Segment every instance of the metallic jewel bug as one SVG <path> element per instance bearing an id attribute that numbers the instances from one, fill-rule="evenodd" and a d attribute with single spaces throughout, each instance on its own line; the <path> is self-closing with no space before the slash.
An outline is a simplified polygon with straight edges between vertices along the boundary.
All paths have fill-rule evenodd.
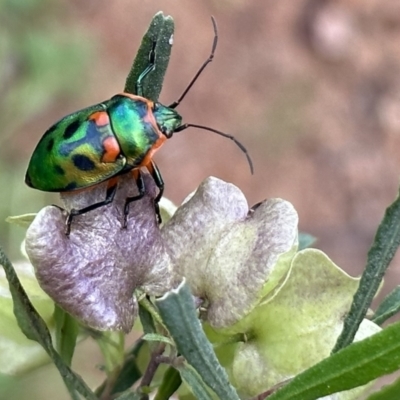
<path id="1" fill-rule="evenodd" d="M 145 193 L 144 183 L 140 169 L 145 167 L 152 176 L 159 190 L 155 200 L 155 207 L 159 222 L 160 218 L 158 203 L 163 193 L 164 183 L 158 168 L 152 159 L 156 151 L 175 133 L 191 127 L 207 130 L 231 139 L 246 155 L 252 174 L 254 169 L 246 148 L 232 136 L 208 127 L 195 124 L 182 123 L 182 117 L 174 110 L 184 98 L 204 69 L 213 59 L 218 39 L 217 27 L 213 17 L 214 38 L 211 52 L 178 100 L 168 106 L 146 99 L 143 93 L 142 82 L 145 77 L 156 68 L 154 44 L 149 56 L 149 63 L 136 82 L 136 95 L 128 93 L 117 94 L 108 100 L 73 113 L 63 118 L 46 131 L 34 150 L 26 173 L 25 182 L 29 187 L 48 192 L 70 192 L 89 188 L 108 180 L 106 195 L 104 200 L 81 209 L 72 209 L 67 217 L 65 234 L 69 235 L 73 218 L 113 202 L 118 184 L 118 177 L 131 171 L 137 183 L 139 194 L 126 199 L 124 211 L 125 218 L 124 223 L 125 228 L 130 203 L 143 197 Z"/>

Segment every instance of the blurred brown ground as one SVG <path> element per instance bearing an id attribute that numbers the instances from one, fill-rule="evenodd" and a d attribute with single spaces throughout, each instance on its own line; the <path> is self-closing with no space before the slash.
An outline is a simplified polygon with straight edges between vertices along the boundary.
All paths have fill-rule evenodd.
<path id="1" fill-rule="evenodd" d="M 282 197 L 292 202 L 300 215 L 300 229 L 318 237 L 317 245 L 350 274 L 359 274 L 365 265 L 367 252 L 385 209 L 394 199 L 398 191 L 400 163 L 400 2 L 389 0 L 344 1 L 308 0 L 253 1 L 227 0 L 194 2 L 170 0 L 153 1 L 135 0 L 97 1 L 58 0 L 65 13 L 54 22 L 64 29 L 73 23 L 82 29 L 82 41 L 97 43 L 95 57 L 90 63 L 84 86 L 77 83 L 75 99 L 54 98 L 51 106 L 32 118 L 1 147 L 0 154 L 12 169 L 16 160 L 25 166 L 36 143 L 46 129 L 59 118 L 75 110 L 108 98 L 121 90 L 141 37 L 154 13 L 161 10 L 174 17 L 176 25 L 173 53 L 160 101 L 166 105 L 177 99 L 209 52 L 213 35 L 210 15 L 215 15 L 219 29 L 219 42 L 216 56 L 179 108 L 185 121 L 207 125 L 235 135 L 249 150 L 255 165 L 255 175 L 250 175 L 244 157 L 231 142 L 203 131 L 187 131 L 178 134 L 155 156 L 166 183 L 165 196 L 178 203 L 206 177 L 213 175 L 236 184 L 244 191 L 251 205 L 267 197 Z M 399 256 L 388 271 L 384 294 L 399 283 Z M 18 213 L 34 212 L 29 202 L 32 190 L 23 186 L 21 176 L 20 195 L 24 200 Z"/>

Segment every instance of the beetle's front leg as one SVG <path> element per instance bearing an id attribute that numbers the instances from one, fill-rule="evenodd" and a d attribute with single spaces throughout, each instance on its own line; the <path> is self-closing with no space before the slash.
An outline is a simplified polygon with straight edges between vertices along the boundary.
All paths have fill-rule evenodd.
<path id="1" fill-rule="evenodd" d="M 154 200 L 154 206 L 157 217 L 157 220 L 160 225 L 162 221 L 160 210 L 159 203 L 164 191 L 164 182 L 162 177 L 160 171 L 157 166 L 152 160 L 146 167 L 153 178 L 155 183 L 159 190 L 158 194 Z"/>
<path id="2" fill-rule="evenodd" d="M 124 219 L 123 228 L 127 228 L 127 219 L 129 212 L 129 204 L 133 202 L 139 200 L 143 198 L 145 194 L 145 186 L 144 181 L 139 168 L 132 170 L 132 173 L 137 184 L 139 194 L 135 196 L 126 198 L 124 209 Z"/>

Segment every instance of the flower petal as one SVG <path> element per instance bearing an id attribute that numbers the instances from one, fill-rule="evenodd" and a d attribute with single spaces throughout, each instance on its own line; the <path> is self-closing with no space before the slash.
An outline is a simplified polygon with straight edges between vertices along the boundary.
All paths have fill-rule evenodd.
<path id="1" fill-rule="evenodd" d="M 329 355 L 343 326 L 343 318 L 350 308 L 353 296 L 358 286 L 359 279 L 351 277 L 339 268 L 321 251 L 313 249 L 307 249 L 300 252 L 295 256 L 289 277 L 273 300 L 255 309 L 251 316 L 252 326 L 248 328 L 252 335 L 251 340 L 238 346 L 232 368 L 234 379 L 240 390 L 248 395 L 255 395 L 299 373 L 325 358 Z M 364 321 L 355 340 L 359 340 L 378 331 L 382 328 L 368 321 Z"/>
<path id="2" fill-rule="evenodd" d="M 191 287 L 193 294 L 207 300 L 207 321 L 215 328 L 230 328 L 239 321 L 261 301 L 266 301 L 265 297 L 269 295 L 282 284 L 289 270 L 291 260 L 297 248 L 297 230 L 298 216 L 292 205 L 284 200 L 273 199 L 260 203 L 256 210 L 249 213 L 246 199 L 240 190 L 232 184 L 226 183 L 216 178 L 208 178 L 199 186 L 198 190 L 182 204 L 162 231 L 177 268 L 176 273 L 186 278 Z"/>
<path id="3" fill-rule="evenodd" d="M 235 222 L 246 218 L 248 211 L 247 202 L 242 192 L 235 186 L 213 177 L 204 180 L 194 194 L 189 197 L 178 209 L 162 230 L 162 235 L 168 246 L 168 250 L 176 266 L 175 273 L 179 277 L 186 277 L 190 285 L 193 294 L 200 295 L 204 293 L 204 286 L 208 279 L 206 267 L 211 250 L 220 239 L 221 233 L 225 228 L 230 226 Z"/>
<path id="4" fill-rule="evenodd" d="M 51 206 L 41 210 L 27 232 L 26 239 L 26 250 L 35 270 L 40 285 L 59 305 L 83 323 L 93 328 L 103 330 L 122 330 L 129 333 L 137 312 L 137 304 L 133 294 L 134 290 L 139 287 L 144 289 L 149 294 L 158 295 L 164 293 L 171 286 L 171 263 L 161 236 L 154 211 L 155 185 L 150 176 L 145 175 L 146 195 L 141 199 L 130 204 L 127 228 L 123 229 L 124 217 L 123 213 L 126 197 L 137 195 L 137 188 L 130 174 L 121 177 L 116 195 L 112 203 L 76 217 L 72 221 L 70 237 L 65 235 L 65 217 L 59 208 Z M 66 193 L 61 196 L 67 210 L 80 209 L 105 199 L 106 182 L 88 190 L 76 193 Z"/>
<path id="5" fill-rule="evenodd" d="M 297 232 L 298 216 L 292 205 L 288 202 L 280 199 L 271 199 L 262 202 L 254 212 L 247 218 L 224 231 L 220 240 L 211 254 L 205 271 L 208 277 L 207 286 L 205 292 L 210 305 L 207 311 L 207 321 L 215 328 L 227 328 L 232 333 L 243 330 L 239 326 L 233 327 L 238 323 L 261 301 L 265 302 L 277 293 L 278 289 L 283 283 L 289 271 L 291 261 L 297 249 Z"/>

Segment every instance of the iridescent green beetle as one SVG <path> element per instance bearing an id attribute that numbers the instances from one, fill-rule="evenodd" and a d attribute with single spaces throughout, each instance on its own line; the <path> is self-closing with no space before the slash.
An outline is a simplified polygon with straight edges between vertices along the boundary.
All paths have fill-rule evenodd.
<path id="1" fill-rule="evenodd" d="M 208 130 L 233 140 L 246 155 L 252 173 L 254 168 L 245 147 L 232 136 L 208 127 L 192 124 L 182 124 L 182 118 L 175 110 L 208 63 L 212 61 L 218 40 L 217 29 L 214 19 L 212 19 L 215 34 L 211 53 L 179 99 L 168 107 L 143 97 L 142 81 L 155 67 L 155 58 L 154 45 L 149 58 L 149 64 L 139 77 L 136 86 L 136 95 L 121 93 L 108 100 L 66 116 L 46 131 L 34 151 L 29 164 L 25 180 L 27 185 L 39 190 L 50 192 L 67 192 L 85 189 L 109 180 L 105 200 L 81 209 L 72 209 L 66 220 L 66 234 L 69 235 L 72 218 L 113 202 L 118 183 L 118 176 L 132 171 L 138 186 L 139 194 L 126 199 L 124 212 L 125 216 L 124 227 L 126 223 L 130 203 L 143 197 L 145 193 L 144 183 L 139 169 L 145 167 L 151 174 L 159 190 L 155 203 L 156 211 L 159 218 L 158 202 L 162 196 L 164 185 L 159 169 L 152 160 L 155 153 L 167 139 L 171 138 L 174 133 L 192 127 Z"/>

